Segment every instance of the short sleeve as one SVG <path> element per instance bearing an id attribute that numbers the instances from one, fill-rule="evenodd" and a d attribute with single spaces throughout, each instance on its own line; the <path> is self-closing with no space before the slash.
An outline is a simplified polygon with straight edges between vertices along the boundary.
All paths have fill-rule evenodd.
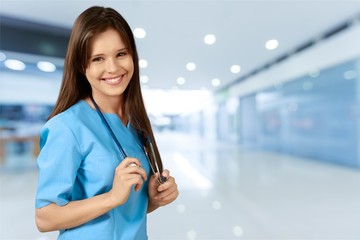
<path id="1" fill-rule="evenodd" d="M 52 203 L 62 206 L 67 204 L 71 200 L 71 196 L 78 169 L 81 163 L 82 157 L 79 145 L 72 130 L 62 122 L 53 118 L 45 124 L 40 133 L 40 146 L 41 150 L 37 160 L 38 170 L 38 187 L 36 197 L 36 208 L 40 208 Z"/>

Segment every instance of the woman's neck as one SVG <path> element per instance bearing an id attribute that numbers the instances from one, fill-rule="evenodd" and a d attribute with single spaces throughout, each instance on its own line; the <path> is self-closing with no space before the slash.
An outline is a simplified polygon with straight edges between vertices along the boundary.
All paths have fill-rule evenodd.
<path id="1" fill-rule="evenodd" d="M 107 113 L 116 114 L 121 120 L 124 124 L 125 125 L 127 125 L 128 119 L 128 117 L 123 110 L 124 110 L 123 101 L 121 96 L 103 98 L 95 96 L 93 96 L 93 97 L 96 103 L 100 109 L 102 113 Z M 84 100 L 94 109 L 96 109 L 89 96 Z"/>

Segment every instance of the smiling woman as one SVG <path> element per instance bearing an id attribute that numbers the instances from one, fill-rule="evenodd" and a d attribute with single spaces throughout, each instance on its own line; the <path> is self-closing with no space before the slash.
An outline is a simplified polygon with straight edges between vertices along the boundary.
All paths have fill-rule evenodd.
<path id="1" fill-rule="evenodd" d="M 54 109 L 41 131 L 41 150 L 37 161 L 39 169 L 38 189 L 36 199 L 36 223 L 41 232 L 60 230 L 59 239 L 115 239 L 147 239 L 146 214 L 174 201 L 178 195 L 177 185 L 168 170 L 164 170 L 149 119 L 146 113 L 141 92 L 137 51 L 131 29 L 123 17 L 112 8 L 92 7 L 80 14 L 73 27 L 65 60 L 63 78 L 59 96 Z"/>
<path id="2" fill-rule="evenodd" d="M 92 87 L 92 94 L 97 101 L 102 103 L 108 101 L 110 97 L 114 97 L 114 102 L 119 103 L 114 105 L 107 104 L 103 104 L 103 108 L 102 111 L 117 114 L 126 125 L 127 121 L 127 116 L 122 113 L 123 97 L 122 93 L 125 91 L 133 75 L 134 69 L 133 59 L 121 37 L 116 30 L 110 28 L 105 31 L 95 36 L 91 42 L 91 55 L 88 67 L 85 72 L 86 77 Z M 85 100 L 90 104 L 89 97 Z"/>

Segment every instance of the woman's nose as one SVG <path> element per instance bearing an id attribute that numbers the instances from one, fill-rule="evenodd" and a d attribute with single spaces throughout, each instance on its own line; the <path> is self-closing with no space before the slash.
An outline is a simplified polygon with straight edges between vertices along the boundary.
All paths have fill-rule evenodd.
<path id="1" fill-rule="evenodd" d="M 116 73 L 118 69 L 118 65 L 116 59 L 110 58 L 109 58 L 106 65 L 106 71 L 109 73 Z"/>

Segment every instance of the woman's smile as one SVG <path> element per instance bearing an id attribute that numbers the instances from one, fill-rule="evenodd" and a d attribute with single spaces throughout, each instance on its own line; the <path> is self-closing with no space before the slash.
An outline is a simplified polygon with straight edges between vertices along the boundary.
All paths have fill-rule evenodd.
<path id="1" fill-rule="evenodd" d="M 125 74 L 119 76 L 118 77 L 108 78 L 101 78 L 101 80 L 106 82 L 107 84 L 114 85 L 120 84 L 122 79 Z"/>

